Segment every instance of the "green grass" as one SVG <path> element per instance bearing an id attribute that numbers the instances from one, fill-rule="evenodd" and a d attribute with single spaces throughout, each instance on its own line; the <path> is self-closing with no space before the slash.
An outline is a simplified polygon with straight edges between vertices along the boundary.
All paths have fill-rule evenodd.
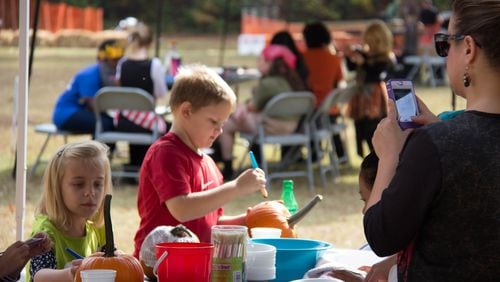
<path id="1" fill-rule="evenodd" d="M 355 155 L 354 133 L 352 123 L 348 120 L 347 141 L 352 166 L 345 166 L 341 168 L 342 177 L 340 183 L 330 183 L 327 188 L 318 187 L 313 191 L 309 191 L 303 179 L 296 179 L 295 191 L 298 202 L 301 207 L 317 193 L 324 195 L 324 200 L 306 217 L 299 224 L 299 236 L 328 241 L 339 247 L 356 248 L 364 243 L 361 209 L 362 205 L 358 192 L 357 179 L 358 169 L 361 159 Z M 31 167 L 45 137 L 34 133 L 34 124 L 50 121 L 52 109 L 58 95 L 66 86 L 76 71 L 95 61 L 95 50 L 90 48 L 38 48 L 30 84 L 27 149 L 27 166 Z M 11 177 L 14 160 L 15 144 L 11 124 L 14 108 L 13 89 L 18 67 L 18 52 L 16 48 L 0 47 L 0 91 L 3 101 L 0 105 L 0 213 L 3 225 L 0 229 L 0 250 L 4 249 L 15 240 L 15 195 L 16 183 Z M 130 254 L 133 249 L 133 238 L 139 221 L 136 209 L 136 186 L 116 185 L 114 192 L 112 215 L 117 247 Z M 196 62 L 211 65 L 218 65 L 218 38 L 195 38 L 183 37 L 176 38 L 185 62 Z M 451 99 L 450 90 L 446 87 L 431 88 L 417 86 L 417 93 L 435 113 L 451 109 Z M 41 186 L 41 176 L 44 166 L 42 165 L 35 176 L 27 182 L 25 235 L 29 234 L 35 206 L 39 198 Z M 235 38 L 229 38 L 224 63 L 228 65 L 246 66 L 253 67 L 256 61 L 255 57 L 241 57 L 236 54 Z M 239 199 L 225 206 L 227 214 L 241 213 L 263 199 L 257 194 Z M 270 199 L 278 199 L 281 191 L 279 181 L 273 181 L 270 185 Z M 45 160 L 64 142 L 60 139 L 52 139 L 46 151 Z M 248 82 L 239 86 L 239 94 L 242 99 L 248 94 L 254 83 Z M 242 149 L 238 145 L 235 151 L 236 158 L 241 158 Z M 464 108 L 464 102 L 459 98 L 458 108 Z M 86 137 L 74 137 L 70 141 Z M 167 51 L 162 49 L 162 55 Z M 315 183 L 319 183 L 318 176 Z"/>

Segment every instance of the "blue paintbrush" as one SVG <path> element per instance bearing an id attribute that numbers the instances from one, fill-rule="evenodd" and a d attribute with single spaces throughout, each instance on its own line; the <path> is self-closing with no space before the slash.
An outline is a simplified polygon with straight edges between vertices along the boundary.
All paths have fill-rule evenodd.
<path id="1" fill-rule="evenodd" d="M 249 151 L 249 155 L 251 162 L 253 170 L 259 168 L 258 164 L 252 151 Z M 268 196 L 268 194 L 266 188 L 261 188 L 261 193 L 264 198 L 267 198 Z"/>

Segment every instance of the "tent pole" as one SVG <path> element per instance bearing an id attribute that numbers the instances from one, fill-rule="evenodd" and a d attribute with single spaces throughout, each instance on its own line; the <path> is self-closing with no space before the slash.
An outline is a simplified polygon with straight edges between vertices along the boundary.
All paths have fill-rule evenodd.
<path id="1" fill-rule="evenodd" d="M 16 240 L 23 240 L 24 227 L 26 184 L 26 151 L 27 133 L 26 129 L 27 125 L 27 114 L 28 102 L 27 98 L 28 94 L 28 53 L 29 31 L 29 0 L 21 0 L 19 6 L 19 85 L 17 109 L 18 120 L 17 139 L 19 146 L 17 154 L 16 186 Z"/>
<path id="2" fill-rule="evenodd" d="M 30 50 L 28 69 L 28 85 L 30 80 L 32 72 L 32 67 L 34 58 L 34 54 L 36 46 L 37 31 L 38 29 L 39 16 L 40 4 L 41 0 L 36 0 L 35 6 L 34 17 L 33 27 L 33 31 Z M 12 171 L 12 178 L 16 179 L 17 163 L 17 147 L 16 149 L 16 153 L 13 170 Z"/>

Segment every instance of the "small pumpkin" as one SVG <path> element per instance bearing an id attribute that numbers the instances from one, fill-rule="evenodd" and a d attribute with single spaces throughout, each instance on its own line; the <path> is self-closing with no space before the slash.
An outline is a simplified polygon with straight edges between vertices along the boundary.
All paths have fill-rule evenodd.
<path id="1" fill-rule="evenodd" d="M 281 237 L 286 238 L 297 238 L 297 233 L 295 227 L 290 227 L 287 220 L 291 215 L 285 205 L 280 202 L 276 201 L 266 201 L 258 204 L 253 207 L 247 214 L 247 218 L 246 218 L 248 230 L 255 227 L 269 227 L 278 228 L 282 230 Z"/>
<path id="2" fill-rule="evenodd" d="M 196 234 L 191 231 L 181 224 L 174 226 L 159 226 L 152 230 L 145 238 L 141 246 L 140 252 L 139 254 L 140 262 L 147 277 L 152 280 L 156 280 L 156 277 L 153 273 L 153 268 L 157 260 L 156 257 L 156 245 L 160 243 L 169 242 L 178 242 L 199 243 L 200 241 Z"/>
<path id="3" fill-rule="evenodd" d="M 267 227 L 278 228 L 282 230 L 281 237 L 286 238 L 298 238 L 296 223 L 302 219 L 318 202 L 322 200 L 322 195 L 316 195 L 309 203 L 292 216 L 285 205 L 280 201 L 268 201 L 262 202 L 256 205 L 247 212 L 246 221 L 248 229 L 256 227 Z"/>
<path id="4" fill-rule="evenodd" d="M 115 282 L 140 281 L 144 281 L 144 273 L 140 263 L 136 258 L 130 255 L 123 254 L 115 255 L 115 249 L 113 233 L 110 212 L 111 196 L 109 194 L 105 196 L 104 209 L 105 228 L 106 238 L 106 244 L 103 256 L 91 256 L 85 258 L 75 274 L 75 282 L 81 282 L 80 272 L 83 270 L 96 269 L 112 269 L 116 270 L 116 275 Z"/>

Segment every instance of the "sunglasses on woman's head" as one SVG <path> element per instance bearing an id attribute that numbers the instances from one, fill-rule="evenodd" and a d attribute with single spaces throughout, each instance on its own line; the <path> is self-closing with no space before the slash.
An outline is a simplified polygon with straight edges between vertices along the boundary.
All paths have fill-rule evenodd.
<path id="1" fill-rule="evenodd" d="M 446 57 L 448 56 L 448 52 L 450 47 L 449 40 L 454 40 L 459 41 L 457 40 L 462 40 L 466 37 L 463 35 L 456 34 L 454 35 L 450 35 L 441 33 L 437 33 L 435 34 L 434 35 L 434 40 L 436 52 L 438 56 L 442 57 Z"/>

